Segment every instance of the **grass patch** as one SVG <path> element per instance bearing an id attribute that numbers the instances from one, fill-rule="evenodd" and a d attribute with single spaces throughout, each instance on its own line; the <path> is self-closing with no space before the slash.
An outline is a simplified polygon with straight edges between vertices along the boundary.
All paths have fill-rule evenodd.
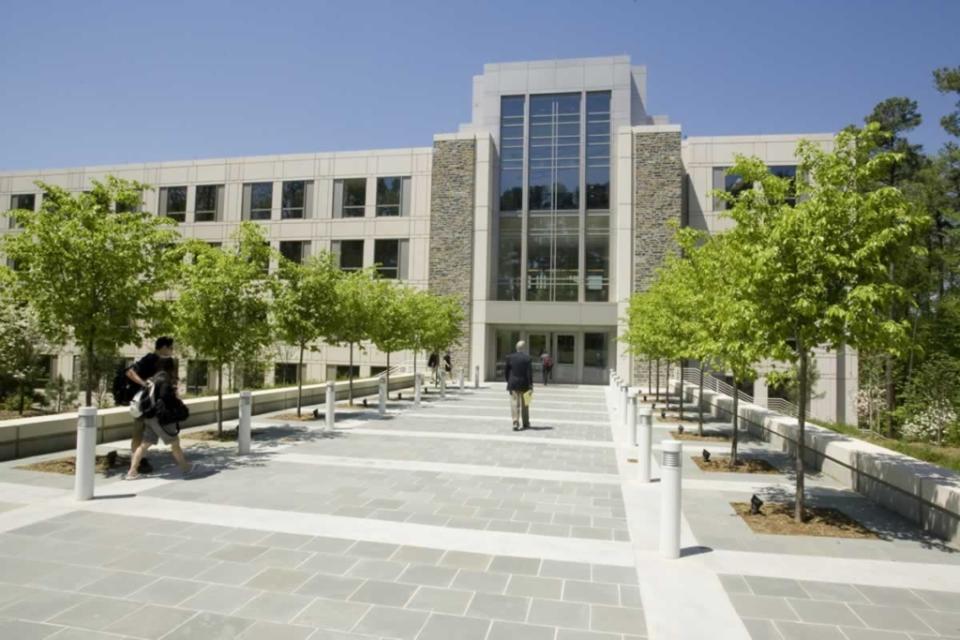
<path id="1" fill-rule="evenodd" d="M 700 436 L 696 430 L 689 431 L 685 429 L 682 433 L 673 430 L 670 435 L 675 439 L 689 441 L 716 442 L 730 442 L 730 436 L 720 431 L 705 429 L 703 436 Z"/>
<path id="2" fill-rule="evenodd" d="M 76 475 L 76 457 L 70 457 L 47 460 L 16 467 L 19 469 L 52 473 L 57 473 L 65 475 Z M 95 468 L 96 472 L 106 475 L 113 470 L 120 469 L 125 471 L 129 468 L 130 462 L 129 456 L 121 456 L 115 451 L 111 451 L 104 455 L 97 455 Z"/>
<path id="3" fill-rule="evenodd" d="M 779 470 L 766 460 L 757 458 L 738 456 L 737 465 L 731 465 L 731 461 L 729 456 L 717 456 L 715 455 L 710 457 L 710 461 L 706 461 L 700 456 L 695 456 L 692 458 L 700 469 L 707 472 L 760 473 L 764 474 L 779 473 Z"/>
<path id="4" fill-rule="evenodd" d="M 960 472 L 960 447 L 940 446 L 926 443 L 905 441 L 886 437 L 871 431 L 863 430 L 850 425 L 810 420 L 812 424 L 887 448 L 912 457 L 948 468 L 956 472 Z"/>
<path id="5" fill-rule="evenodd" d="M 779 535 L 802 535 L 824 537 L 875 539 L 879 536 L 854 519 L 838 510 L 825 507 L 806 507 L 804 522 L 797 522 L 794 518 L 794 503 L 771 502 L 763 504 L 758 515 L 751 515 L 750 504 L 745 502 L 735 502 L 730 504 L 739 516 L 746 522 L 755 533 Z"/>

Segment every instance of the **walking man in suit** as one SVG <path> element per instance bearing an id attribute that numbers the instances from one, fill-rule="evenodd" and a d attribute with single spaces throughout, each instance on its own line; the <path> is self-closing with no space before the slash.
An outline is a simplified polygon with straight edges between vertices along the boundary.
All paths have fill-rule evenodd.
<path id="1" fill-rule="evenodd" d="M 515 351 L 506 357 L 505 368 L 505 376 L 507 384 L 507 389 L 510 395 L 513 431 L 530 428 L 529 415 L 529 406 L 524 401 L 524 394 L 533 389 L 533 381 L 532 362 L 530 356 L 523 351 L 526 345 L 524 341 L 519 341 L 516 345 Z"/>

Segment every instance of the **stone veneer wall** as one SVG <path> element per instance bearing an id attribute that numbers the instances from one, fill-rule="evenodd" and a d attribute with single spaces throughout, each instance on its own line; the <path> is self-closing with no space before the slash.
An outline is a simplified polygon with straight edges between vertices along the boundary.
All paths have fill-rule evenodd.
<path id="1" fill-rule="evenodd" d="M 433 145 L 428 286 L 431 291 L 445 295 L 453 295 L 459 298 L 464 310 L 463 334 L 460 342 L 451 349 L 454 380 L 458 367 L 466 367 L 467 377 L 471 376 L 470 346 L 471 342 L 471 315 L 475 190 L 476 140 L 436 140 Z"/>
<path id="2" fill-rule="evenodd" d="M 681 131 L 635 132 L 632 139 L 633 183 L 633 291 L 643 291 L 652 284 L 656 270 L 668 254 L 676 249 L 672 237 L 673 231 L 667 223 L 671 221 L 681 222 L 683 211 L 683 191 L 684 171 L 681 158 Z M 646 360 L 634 359 L 633 384 L 648 384 L 648 364 Z M 665 363 L 661 363 L 661 386 L 665 386 Z"/>

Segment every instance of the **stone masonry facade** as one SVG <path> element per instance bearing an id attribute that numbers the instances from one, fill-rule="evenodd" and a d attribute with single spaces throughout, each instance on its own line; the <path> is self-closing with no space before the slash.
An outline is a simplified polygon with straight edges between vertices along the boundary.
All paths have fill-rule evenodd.
<path id="1" fill-rule="evenodd" d="M 683 211 L 683 192 L 684 170 L 681 157 L 681 131 L 662 132 L 634 132 L 632 141 L 633 171 L 633 291 L 643 291 L 653 283 L 657 269 L 669 253 L 676 250 L 670 221 L 680 224 Z M 648 384 L 648 361 L 634 358 L 633 384 Z M 665 363 L 661 363 L 661 376 L 665 375 Z"/>
<path id="2" fill-rule="evenodd" d="M 459 367 L 465 367 L 468 378 L 470 374 L 471 313 L 472 309 L 471 298 L 473 274 L 475 178 L 476 140 L 437 140 L 433 146 L 428 286 L 431 291 L 439 294 L 457 296 L 464 309 L 463 333 L 459 343 L 450 348 L 454 377 Z"/>

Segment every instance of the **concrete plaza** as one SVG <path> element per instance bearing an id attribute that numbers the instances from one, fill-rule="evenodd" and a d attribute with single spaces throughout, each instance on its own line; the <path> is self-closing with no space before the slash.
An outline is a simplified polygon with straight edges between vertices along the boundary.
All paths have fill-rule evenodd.
<path id="1" fill-rule="evenodd" d="M 555 386 L 535 389 L 531 430 L 512 432 L 502 384 L 481 388 L 428 394 L 419 409 L 407 400 L 391 402 L 383 419 L 372 408 L 339 421 L 333 433 L 323 432 L 322 420 L 300 423 L 256 415 L 253 454 L 238 457 L 235 445 L 185 440 L 188 455 L 204 464 L 207 471 L 187 480 L 179 478 L 166 451 L 151 454 L 160 469 L 152 476 L 130 482 L 98 476 L 95 501 L 74 502 L 71 477 L 19 469 L 24 460 L 0 464 L 0 638 L 76 640 L 241 638 L 336 640 L 391 638 L 415 640 L 623 640 L 639 638 L 911 639 L 960 636 L 960 554 L 823 477 L 808 477 L 811 500 L 853 513 L 883 535 L 873 540 L 755 535 L 729 506 L 752 495 L 790 497 L 790 475 L 705 474 L 688 459 L 706 445 L 687 444 L 684 459 L 683 558 L 663 561 L 658 555 L 659 483 L 639 484 L 611 391 L 607 387 Z M 759 441 L 742 443 L 786 470 L 790 464 Z M 653 442 L 665 440 L 672 425 L 657 421 Z M 710 451 L 726 451 L 726 445 L 709 444 Z"/>

